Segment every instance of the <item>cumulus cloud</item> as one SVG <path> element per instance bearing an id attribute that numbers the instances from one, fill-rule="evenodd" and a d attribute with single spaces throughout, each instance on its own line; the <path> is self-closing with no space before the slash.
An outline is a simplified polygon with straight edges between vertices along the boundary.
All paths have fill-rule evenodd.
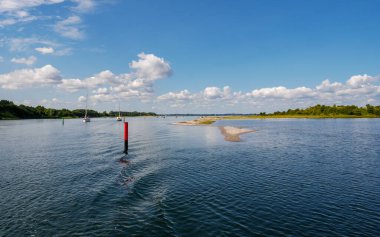
<path id="1" fill-rule="evenodd" d="M 286 99 L 295 98 L 308 97 L 312 97 L 314 94 L 313 90 L 309 88 L 303 87 L 298 87 L 293 89 L 289 89 L 285 87 L 281 86 L 278 87 L 266 88 L 257 89 L 252 91 L 249 95 L 254 98 L 281 98 Z"/>
<path id="2" fill-rule="evenodd" d="M 107 70 L 105 70 L 91 77 L 87 78 L 83 80 L 77 79 L 63 79 L 61 84 L 58 87 L 69 92 L 74 92 L 78 91 L 82 89 L 93 89 L 99 86 L 103 86 L 107 84 L 108 83 L 115 83 L 118 78 L 118 76 L 114 75 L 111 71 Z"/>
<path id="3" fill-rule="evenodd" d="M 81 28 L 82 28 L 81 24 L 82 20 L 79 16 L 74 15 L 67 18 L 61 21 L 57 22 L 54 28 L 55 31 L 62 36 L 67 38 L 76 40 L 83 39 L 84 37 L 84 33 Z"/>
<path id="4" fill-rule="evenodd" d="M 55 49 L 54 51 L 54 48 L 50 47 L 39 47 L 34 49 L 42 54 L 50 54 L 54 53 Z"/>
<path id="5" fill-rule="evenodd" d="M 178 101 L 185 101 L 190 100 L 194 97 L 193 96 L 190 92 L 190 91 L 185 89 L 181 91 L 176 93 L 177 92 L 170 92 L 157 97 L 158 100 L 162 100 L 173 101 L 171 100 Z"/>
<path id="6" fill-rule="evenodd" d="M 151 54 L 146 54 L 142 53 L 138 55 L 139 59 L 137 61 L 133 61 L 129 64 L 131 71 L 130 73 L 120 74 L 115 74 L 109 70 L 105 70 L 97 74 L 82 80 L 78 79 L 63 79 L 61 84 L 58 87 L 69 92 L 75 92 L 84 89 L 95 89 L 90 97 L 91 100 L 99 102 L 106 101 L 113 101 L 119 98 L 124 98 L 126 99 L 134 97 L 144 100 L 148 100 L 153 95 L 154 91 L 153 87 L 156 80 L 162 79 L 171 75 L 171 69 L 170 64 L 163 59 Z"/>
<path id="7" fill-rule="evenodd" d="M 152 54 L 149 54 L 141 53 L 138 55 L 139 59 L 138 61 L 132 61 L 130 64 L 130 68 L 133 70 L 136 77 L 141 79 L 154 81 L 155 80 L 165 78 L 171 75 L 172 71 L 169 63 L 165 62 L 165 60 L 156 56 Z"/>
<path id="8" fill-rule="evenodd" d="M 230 94 L 231 90 L 229 86 L 226 86 L 222 89 L 212 86 L 214 87 L 206 87 L 203 91 L 204 98 L 209 99 L 216 99 L 226 97 Z"/>
<path id="9" fill-rule="evenodd" d="M 40 68 L 30 69 L 24 69 L 18 70 L 5 74 L 0 74 L 0 86 L 5 89 L 18 89 L 27 87 L 38 86 L 36 87 L 49 85 L 56 84 L 60 83 L 61 79 L 60 73 L 57 69 L 50 65 L 47 65 Z"/>
<path id="10" fill-rule="evenodd" d="M 370 85 L 370 83 L 375 81 L 376 79 L 375 77 L 369 76 L 366 74 L 362 75 L 357 75 L 353 76 L 347 81 L 347 85 L 348 85 L 353 88 L 358 88 Z"/>
<path id="11" fill-rule="evenodd" d="M 11 62 L 18 64 L 33 65 L 37 60 L 37 58 L 33 56 L 31 56 L 27 58 L 13 58 L 12 57 Z"/>
<path id="12" fill-rule="evenodd" d="M 316 88 L 318 91 L 329 92 L 333 92 L 343 87 L 343 84 L 338 82 L 331 83 L 327 78 L 326 80 L 322 81 L 322 83 L 320 85 L 316 86 Z"/>
<path id="13" fill-rule="evenodd" d="M 369 101 L 376 102 L 380 102 L 380 86 L 373 84 L 377 81 L 377 77 L 373 77 L 366 75 L 357 75 L 351 77 L 344 83 L 336 82 L 332 82 L 325 80 L 314 88 L 305 87 L 287 88 L 283 86 L 255 89 L 249 92 L 244 93 L 240 91 L 232 91 L 228 85 L 223 88 L 212 86 L 195 93 L 190 93 L 189 90 L 182 90 L 178 92 L 169 92 L 157 97 L 157 100 L 171 107 L 181 108 L 187 106 L 187 109 L 202 108 L 218 108 L 222 111 L 226 112 L 224 106 L 232 106 L 231 109 L 247 113 L 264 111 L 269 109 L 276 110 L 287 109 L 293 107 L 303 107 L 319 103 L 324 104 L 365 104 Z"/>

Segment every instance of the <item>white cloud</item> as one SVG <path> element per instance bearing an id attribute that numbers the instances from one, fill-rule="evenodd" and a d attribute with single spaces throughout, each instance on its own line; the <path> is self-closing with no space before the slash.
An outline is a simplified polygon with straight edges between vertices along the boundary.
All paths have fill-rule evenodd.
<path id="1" fill-rule="evenodd" d="M 11 62 L 18 64 L 33 65 L 37 60 L 37 58 L 33 56 L 31 56 L 27 58 L 13 58 L 12 57 Z"/>
<path id="2" fill-rule="evenodd" d="M 4 62 L 4 59 L 1 55 L 0 58 L 0 63 Z"/>
<path id="3" fill-rule="evenodd" d="M 204 96 L 208 99 L 212 99 L 221 98 L 223 94 L 221 90 L 219 89 L 221 88 L 215 87 L 206 87 L 203 92 Z"/>
<path id="4" fill-rule="evenodd" d="M 58 44 L 54 42 L 46 40 L 44 40 L 35 37 L 31 37 L 27 38 L 15 38 L 5 39 L 3 43 L 9 46 L 9 50 L 13 52 L 24 52 L 29 50 L 31 46 L 36 45 L 43 45 L 47 46 L 52 47 L 58 46 Z"/>
<path id="5" fill-rule="evenodd" d="M 96 5 L 94 1 L 92 0 L 71 0 L 78 5 L 72 8 L 75 11 L 82 12 L 86 12 L 90 11 L 94 9 Z"/>
<path id="6" fill-rule="evenodd" d="M 55 4 L 64 2 L 64 0 L 0 0 L 0 12 L 12 12 L 20 10 L 25 9 L 36 7 L 43 5 Z"/>
<path id="7" fill-rule="evenodd" d="M 132 61 L 130 64 L 130 68 L 133 70 L 136 77 L 141 79 L 154 81 L 155 80 L 165 78 L 171 75 L 172 71 L 169 63 L 165 62 L 165 60 L 156 56 L 152 54 L 139 53 L 141 54 L 138 55 L 139 59 L 138 61 Z"/>
<path id="8" fill-rule="evenodd" d="M 69 17 L 64 20 L 57 22 L 55 26 L 54 25 L 54 30 L 62 36 L 67 38 L 76 40 L 83 39 L 84 37 L 84 33 L 81 28 L 83 27 L 80 25 L 82 21 L 80 17 L 75 15 Z"/>
<path id="9" fill-rule="evenodd" d="M 75 92 L 81 89 L 85 89 L 87 88 L 85 84 L 82 80 L 78 79 L 62 79 L 61 83 L 58 86 L 58 88 L 60 88 L 68 92 Z"/>
<path id="10" fill-rule="evenodd" d="M 116 75 L 109 70 L 105 70 L 95 75 L 82 80 L 78 79 L 63 79 L 61 84 L 58 87 L 69 92 L 75 92 L 84 89 L 95 89 L 90 99 L 97 102 L 106 101 L 113 101 L 118 98 L 123 98 L 127 99 L 132 97 L 141 99 L 142 100 L 148 100 L 154 94 L 154 88 L 153 90 L 155 80 L 162 79 L 170 75 L 171 71 L 170 65 L 165 60 L 154 55 L 142 53 L 138 55 L 139 59 L 138 61 L 133 61 L 129 64 L 132 72 L 130 73 Z"/>
<path id="11" fill-rule="evenodd" d="M 13 25 L 17 23 L 17 20 L 12 18 L 8 18 L 0 20 L 0 28 L 7 27 L 5 26 Z"/>
<path id="12" fill-rule="evenodd" d="M 347 81 L 347 85 L 348 85 L 353 88 L 358 88 L 369 85 L 370 83 L 375 81 L 377 79 L 374 77 L 369 76 L 366 74 L 362 75 L 357 75 L 353 76 Z"/>
<path id="13" fill-rule="evenodd" d="M 193 97 L 189 90 L 185 89 L 177 93 L 173 92 L 170 92 L 162 95 L 156 98 L 159 100 L 163 100 L 172 101 L 170 100 L 176 101 L 181 100 L 179 101 L 184 101 L 191 100 Z"/>
<path id="14" fill-rule="evenodd" d="M 330 83 L 331 82 L 327 79 L 323 81 L 322 82 L 322 83 L 316 87 L 317 90 L 325 92 L 333 92 L 343 87 L 343 84 L 338 82 Z"/>
<path id="15" fill-rule="evenodd" d="M 169 92 L 157 97 L 157 101 L 162 102 L 162 106 L 180 108 L 186 107 L 187 111 L 191 110 L 196 111 L 210 112 L 210 109 L 221 112 L 225 112 L 237 111 L 245 113 L 250 113 L 263 111 L 272 112 L 276 110 L 285 110 L 289 108 L 300 107 L 304 107 L 317 104 L 351 104 L 364 105 L 369 102 L 380 102 L 380 86 L 373 84 L 379 78 L 366 75 L 361 76 L 352 76 L 346 83 L 332 82 L 325 80 L 314 88 L 305 87 L 287 88 L 283 86 L 255 89 L 250 92 L 244 93 L 240 91 L 232 91 L 230 87 L 226 86 L 222 88 L 213 86 L 207 87 L 199 92 L 195 93 L 191 93 L 187 90 L 182 90 L 178 92 Z M 230 111 L 225 110 L 232 109 Z"/>
<path id="16" fill-rule="evenodd" d="M 81 96 L 78 98 L 78 102 L 81 103 L 86 102 L 86 97 L 85 96 Z"/>
<path id="17" fill-rule="evenodd" d="M 100 94 L 108 94 L 109 91 L 108 88 L 98 88 L 98 89 L 93 91 L 93 93 Z"/>
<path id="18" fill-rule="evenodd" d="M 33 21 L 39 18 L 35 16 L 16 16 L 18 17 L 12 16 L 7 16 L 9 17 L 0 20 L 0 28 L 2 28 L 19 23 L 24 23 Z"/>
<path id="19" fill-rule="evenodd" d="M 4 18 L 0 20 L 0 28 L 20 23 L 30 22 L 40 18 L 36 16 L 30 15 L 29 10 L 44 5 L 55 4 L 63 2 L 65 0 L 0 0 L 0 17 Z"/>
<path id="20" fill-rule="evenodd" d="M 213 99 L 224 98 L 229 96 L 231 92 L 231 90 L 229 86 L 225 86 L 223 89 L 216 87 L 212 86 L 214 87 L 206 87 L 203 91 L 203 96 L 207 99 Z"/>
<path id="21" fill-rule="evenodd" d="M 73 49 L 71 48 L 65 48 L 55 51 L 54 55 L 58 56 L 62 56 L 71 55 L 73 51 Z"/>
<path id="22" fill-rule="evenodd" d="M 293 89 L 289 89 L 285 87 L 281 86 L 278 87 L 266 88 L 257 89 L 252 91 L 250 94 L 253 98 L 280 98 L 289 99 L 293 98 L 310 97 L 314 95 L 314 93 L 312 89 L 304 87 L 298 87 Z"/>
<path id="23" fill-rule="evenodd" d="M 24 69 L 18 70 L 5 74 L 0 74 L 0 86 L 5 89 L 18 89 L 27 87 L 38 86 L 36 87 L 57 84 L 61 81 L 60 73 L 57 69 L 50 65 L 45 66 L 40 68 L 30 69 Z"/>
<path id="24" fill-rule="evenodd" d="M 54 51 L 54 48 L 50 47 L 39 47 L 34 49 L 42 54 L 50 54 L 54 53 L 55 49 Z"/>
<path id="25" fill-rule="evenodd" d="M 116 101 L 116 99 L 117 99 L 115 95 L 107 94 L 97 94 L 90 96 L 90 100 L 95 103 L 102 102 Z"/>

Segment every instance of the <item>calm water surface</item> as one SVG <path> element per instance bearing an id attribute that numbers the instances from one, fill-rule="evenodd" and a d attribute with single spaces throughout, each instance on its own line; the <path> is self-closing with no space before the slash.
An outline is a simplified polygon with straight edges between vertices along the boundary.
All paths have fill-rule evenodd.
<path id="1" fill-rule="evenodd" d="M 80 119 L 66 120 L 63 127 L 60 120 L 36 120 L 0 121 L 0 236 L 251 236 L 255 235 L 290 236 L 380 236 L 380 119 L 265 120 L 243 121 L 219 121 L 212 127 L 171 126 L 172 122 L 186 120 L 190 118 L 137 118 L 130 120 L 130 148 L 128 157 L 123 156 L 122 123 L 109 119 L 94 119 L 86 125 Z M 240 143 L 224 142 L 217 125 L 231 125 L 252 128 L 258 132 L 243 135 Z M 122 158 L 127 159 L 125 163 L 118 161 Z"/>

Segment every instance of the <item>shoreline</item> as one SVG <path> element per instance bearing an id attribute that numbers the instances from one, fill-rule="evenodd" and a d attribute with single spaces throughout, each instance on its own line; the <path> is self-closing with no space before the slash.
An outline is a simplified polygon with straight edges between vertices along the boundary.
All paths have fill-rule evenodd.
<path id="1" fill-rule="evenodd" d="M 200 117 L 202 118 L 186 121 L 176 122 L 172 124 L 178 125 L 191 126 L 199 126 L 210 125 L 220 120 L 252 120 L 275 119 L 380 119 L 380 117 L 370 116 L 354 116 L 356 115 L 349 116 L 351 115 L 343 116 L 315 116 L 309 115 L 297 116 L 299 115 L 293 116 L 263 116 L 257 115 L 259 116 L 220 116 L 212 117 L 214 116 L 206 117 Z"/>

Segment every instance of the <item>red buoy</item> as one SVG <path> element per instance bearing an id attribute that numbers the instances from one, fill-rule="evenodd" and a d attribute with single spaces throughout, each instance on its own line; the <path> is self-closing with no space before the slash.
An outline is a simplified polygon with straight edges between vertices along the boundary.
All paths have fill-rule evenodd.
<path id="1" fill-rule="evenodd" d="M 127 153 L 128 153 L 128 122 L 124 122 L 124 152 Z"/>

